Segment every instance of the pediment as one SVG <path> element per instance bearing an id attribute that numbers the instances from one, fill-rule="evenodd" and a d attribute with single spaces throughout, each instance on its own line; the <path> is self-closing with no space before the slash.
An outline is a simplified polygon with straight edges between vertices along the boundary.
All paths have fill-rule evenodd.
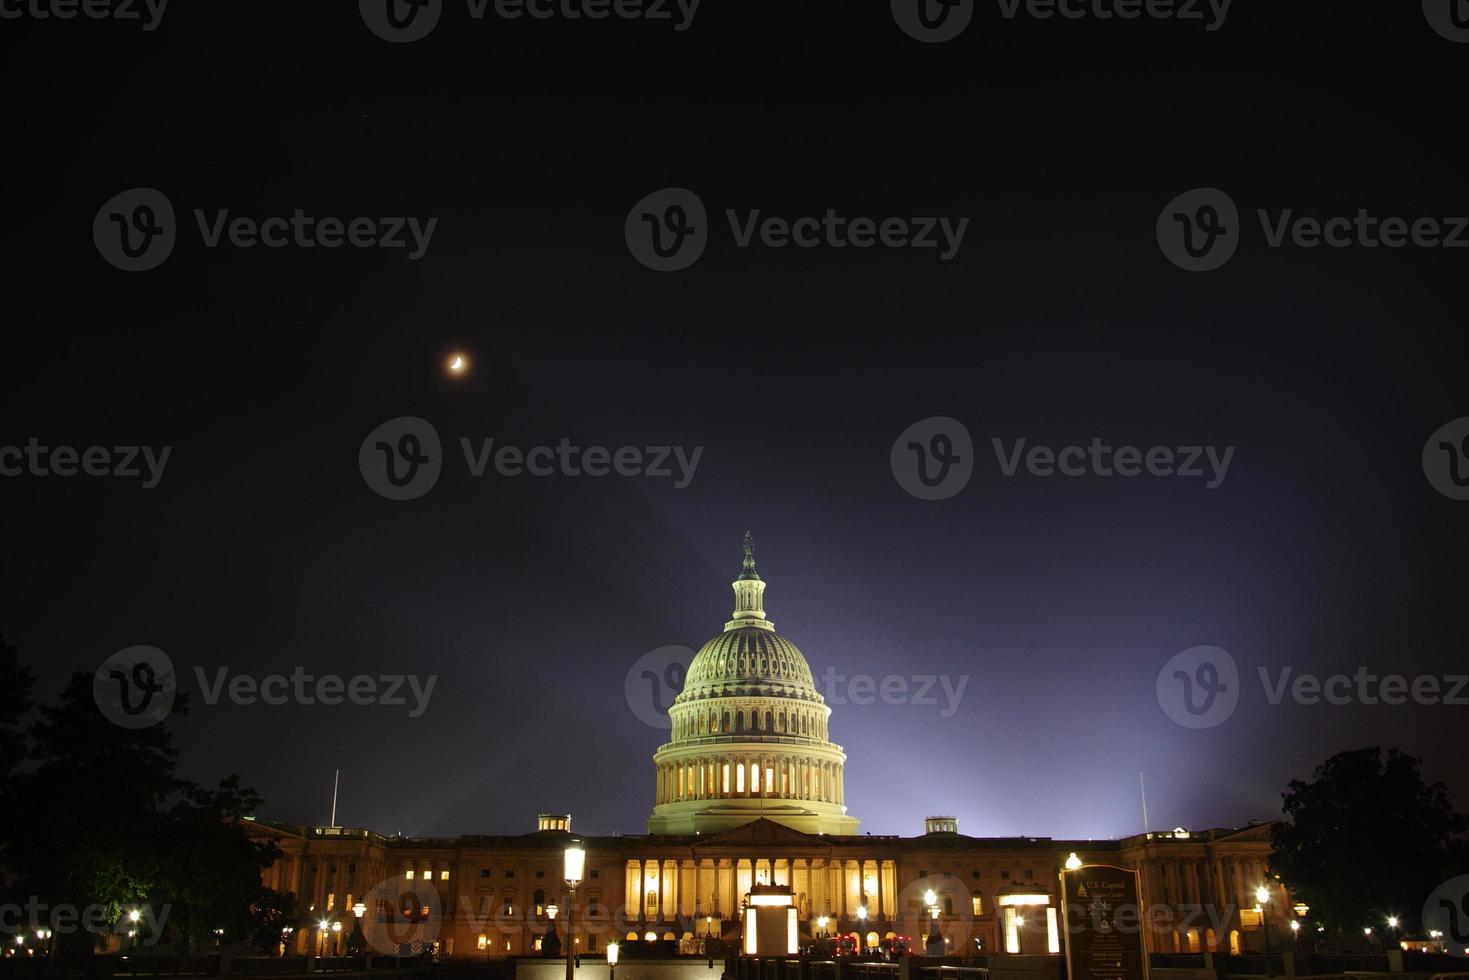
<path id="1" fill-rule="evenodd" d="M 807 849 L 829 847 L 831 842 L 823 836 L 804 833 L 790 828 L 767 818 L 762 817 L 737 827 L 715 834 L 704 836 L 694 845 L 696 849 L 707 847 L 735 847 L 744 846 L 764 848 L 779 848 L 786 847 Z"/>

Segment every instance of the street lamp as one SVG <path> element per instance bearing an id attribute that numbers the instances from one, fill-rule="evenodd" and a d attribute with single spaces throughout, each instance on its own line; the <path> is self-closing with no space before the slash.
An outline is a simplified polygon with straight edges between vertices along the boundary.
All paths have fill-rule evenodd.
<path id="1" fill-rule="evenodd" d="M 866 940 L 865 925 L 868 915 L 868 910 L 865 904 L 860 904 L 856 911 L 856 915 L 859 921 L 858 942 L 858 949 L 859 955 L 866 956 Z"/>
<path id="2" fill-rule="evenodd" d="M 939 913 L 938 898 L 936 892 L 930 888 L 924 892 L 924 901 L 930 916 L 930 922 L 927 940 L 927 956 L 942 956 L 944 952 L 942 938 L 939 932 Z"/>
<path id="3" fill-rule="evenodd" d="M 318 939 L 315 945 L 315 955 L 325 955 L 326 941 L 331 924 L 330 920 L 323 918 L 317 922 L 318 932 Z"/>
<path id="4" fill-rule="evenodd" d="M 615 980 L 615 967 L 619 959 L 620 945 L 617 941 L 608 942 L 606 949 L 606 958 L 609 969 L 609 980 Z"/>
<path id="5" fill-rule="evenodd" d="M 347 953 L 354 955 L 365 952 L 367 944 L 363 929 L 363 918 L 367 909 L 365 903 L 359 900 L 350 907 L 354 917 L 354 928 L 347 941 Z"/>
<path id="6" fill-rule="evenodd" d="M 132 925 L 132 930 L 128 933 L 131 938 L 130 951 L 130 955 L 136 954 L 138 924 L 141 918 L 141 912 L 137 909 L 133 909 L 128 912 L 127 918 Z"/>
<path id="7" fill-rule="evenodd" d="M 281 944 L 281 955 L 284 959 L 289 949 L 290 937 L 294 930 L 292 926 L 284 926 L 281 930 L 282 939 Z"/>
<path id="8" fill-rule="evenodd" d="M 560 945 L 555 926 L 555 921 L 559 913 L 559 907 L 555 902 L 545 905 L 545 910 L 548 920 L 548 927 L 541 940 L 540 953 L 546 957 L 553 957 L 560 954 Z"/>
<path id="9" fill-rule="evenodd" d="M 826 932 L 829 921 L 829 916 L 823 915 L 817 918 L 818 929 L 820 930 L 819 937 L 823 940 L 827 938 L 827 932 Z"/>
<path id="10" fill-rule="evenodd" d="M 1260 913 L 1265 957 L 1266 977 L 1269 978 L 1273 977 L 1271 961 L 1271 953 L 1267 906 L 1270 899 L 1269 888 L 1263 884 L 1256 889 L 1257 909 Z"/>
<path id="11" fill-rule="evenodd" d="M 573 980 L 576 966 L 576 956 L 574 932 L 574 917 L 577 887 L 584 876 L 586 854 L 579 840 L 573 840 L 564 852 L 563 878 L 569 889 L 569 898 L 566 925 L 567 936 L 566 959 L 566 980 Z"/>
<path id="12" fill-rule="evenodd" d="M 1075 871 L 1082 867 L 1082 861 L 1075 852 L 1071 852 L 1068 857 L 1065 863 L 1066 870 L 1071 871 Z"/>

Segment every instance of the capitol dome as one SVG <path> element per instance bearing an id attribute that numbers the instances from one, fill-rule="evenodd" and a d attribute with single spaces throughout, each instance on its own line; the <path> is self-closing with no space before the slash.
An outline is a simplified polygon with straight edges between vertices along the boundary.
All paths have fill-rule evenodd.
<path id="1" fill-rule="evenodd" d="M 809 833 L 855 834 L 858 821 L 845 813 L 843 773 L 845 753 L 828 739 L 829 708 L 815 686 L 809 665 L 797 647 L 777 633 L 762 608 L 766 584 L 757 573 L 751 540 L 747 533 L 742 571 L 733 584 L 736 597 L 734 618 L 699 650 L 690 664 L 682 691 L 670 706 L 671 740 L 654 754 L 658 777 L 655 808 L 649 820 L 650 833 L 688 834 L 724 830 L 763 817 Z"/>

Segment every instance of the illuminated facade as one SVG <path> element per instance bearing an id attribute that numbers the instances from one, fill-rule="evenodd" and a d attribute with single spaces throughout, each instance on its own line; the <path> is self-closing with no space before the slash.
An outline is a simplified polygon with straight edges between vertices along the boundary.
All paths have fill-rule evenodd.
<path id="1" fill-rule="evenodd" d="M 1275 936 L 1283 935 L 1291 917 L 1290 896 L 1267 875 L 1269 825 L 1190 833 L 1180 830 L 1107 841 L 969 837 L 952 816 L 929 817 L 919 836 L 860 835 L 844 804 L 843 751 L 828 739 L 829 708 L 816 689 L 801 651 L 776 633 L 763 608 L 764 589 L 747 536 L 733 619 L 692 660 L 682 692 L 670 708 L 671 739 L 655 753 L 655 802 L 645 835 L 583 838 L 588 868 L 576 896 L 574 948 L 595 954 L 609 941 L 670 940 L 686 953 L 700 951 L 709 939 L 738 942 L 741 916 L 755 888 L 778 886 L 789 895 L 801 943 L 822 935 L 858 932 L 869 947 L 896 935 L 910 937 L 917 952 L 931 925 L 925 892 L 935 892 L 939 932 L 949 952 L 1044 953 L 1057 952 L 1058 874 L 1073 852 L 1084 862 L 1137 868 L 1149 917 L 1148 949 L 1159 952 L 1260 949 L 1262 935 L 1254 908 L 1256 887 L 1268 883 L 1272 896 L 1264 912 Z M 284 854 L 263 876 L 264 885 L 296 894 L 302 919 L 291 945 L 299 952 L 318 951 L 352 930 L 353 905 L 450 955 L 531 955 L 538 951 L 554 905 L 567 908 L 560 861 L 571 834 L 570 816 L 542 814 L 533 834 L 404 839 L 348 828 L 310 828 L 254 821 L 251 832 L 274 841 Z M 385 881 L 416 894 L 407 911 L 383 899 Z M 564 917 L 555 926 L 565 942 Z"/>

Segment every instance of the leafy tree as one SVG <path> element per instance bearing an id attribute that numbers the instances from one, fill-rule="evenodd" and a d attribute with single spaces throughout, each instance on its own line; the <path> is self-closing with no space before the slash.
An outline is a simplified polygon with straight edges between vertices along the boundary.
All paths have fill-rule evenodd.
<path id="1" fill-rule="evenodd" d="M 195 950 L 212 943 L 217 928 L 232 942 L 246 941 L 254 925 L 251 910 L 262 896 L 261 875 L 282 853 L 272 844 L 255 841 L 247 834 L 243 821 L 261 805 L 261 798 L 252 790 L 241 786 L 238 775 L 231 774 L 212 792 L 190 786 L 159 823 L 159 847 L 168 849 L 167 859 L 159 863 L 158 888 L 170 901 L 170 920 L 182 933 L 186 949 Z"/>
<path id="2" fill-rule="evenodd" d="M 1463 855 L 1466 816 L 1455 811 L 1442 784 L 1425 785 L 1419 770 L 1420 761 L 1399 751 L 1373 746 L 1335 754 L 1318 767 L 1311 782 L 1293 780 L 1283 798 L 1285 819 L 1274 826 L 1271 866 L 1295 896 L 1312 908 L 1312 917 L 1339 934 L 1360 936 L 1363 927 L 1381 928 L 1386 917 L 1396 915 L 1409 927 L 1416 927 L 1424 899 L 1454 868 Z"/>
<path id="3" fill-rule="evenodd" d="M 92 954 L 102 937 L 88 932 L 57 929 L 51 916 L 58 908 L 99 908 L 104 926 L 121 921 L 130 905 L 147 903 L 147 918 L 178 929 L 189 949 L 212 943 L 214 929 L 223 928 L 227 939 L 244 941 L 252 927 L 252 910 L 262 899 L 260 874 L 279 854 L 273 845 L 251 841 L 242 822 L 262 801 L 233 774 L 211 792 L 178 777 L 172 733 L 162 724 L 134 730 L 112 724 L 94 702 L 92 674 L 73 674 L 56 704 L 43 704 L 27 729 L 29 744 L 24 769 L 12 775 L 0 824 L 11 830 L 0 875 L 13 894 L 35 898 L 53 929 L 52 956 Z M 6 726 L 7 711 L 22 713 L 26 698 L 8 698 L 0 691 L 0 741 L 15 725 Z M 0 649 L 0 686 L 5 676 L 30 676 Z M 172 711 L 186 714 L 188 699 L 180 693 Z M 140 941 L 151 939 L 145 921 Z"/>
<path id="4" fill-rule="evenodd" d="M 31 694 L 35 679 L 28 667 L 20 662 L 16 649 L 0 638 L 0 800 L 14 800 L 16 791 L 17 767 L 27 755 L 27 743 L 21 722 L 32 707 Z M 6 867 L 6 852 L 17 835 L 22 832 L 23 826 L 15 821 L 14 806 L 0 806 L 0 871 Z M 0 872 L 0 881 L 7 877 Z"/>
<path id="5" fill-rule="evenodd" d="M 282 939 L 284 928 L 296 926 L 296 896 L 290 892 L 283 893 L 261 886 L 258 896 L 249 911 L 250 922 L 245 936 L 247 944 L 254 950 L 265 953 L 274 952 Z"/>
<path id="6" fill-rule="evenodd" d="M 176 750 L 167 731 L 160 726 L 136 730 L 121 729 L 102 715 L 93 698 L 91 674 L 73 674 L 56 705 L 43 704 L 29 728 L 31 768 L 16 782 L 12 815 L 19 830 L 5 862 L 20 891 L 36 898 L 49 913 L 66 906 L 79 910 L 101 905 L 108 923 L 119 919 L 127 905 L 147 899 L 157 863 L 157 816 L 165 801 L 188 785 L 174 776 Z M 57 930 L 52 952 L 90 953 L 97 935 Z"/>
<path id="7" fill-rule="evenodd" d="M 16 649 L 0 638 L 0 793 L 4 792 L 16 767 L 26 756 L 26 743 L 20 722 L 32 707 L 31 695 L 34 685 L 34 677 L 29 668 L 20 662 Z"/>

